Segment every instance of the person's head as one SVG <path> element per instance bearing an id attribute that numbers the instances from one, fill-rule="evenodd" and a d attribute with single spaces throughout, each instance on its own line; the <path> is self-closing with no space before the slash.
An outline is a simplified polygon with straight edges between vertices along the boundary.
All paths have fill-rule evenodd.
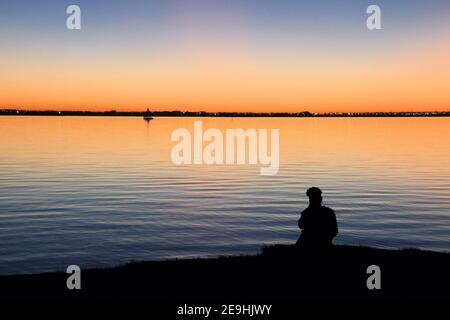
<path id="1" fill-rule="evenodd" d="M 311 206 L 318 206 L 322 204 L 322 190 L 316 187 L 312 187 L 307 190 L 306 194 L 309 198 L 309 202 Z"/>

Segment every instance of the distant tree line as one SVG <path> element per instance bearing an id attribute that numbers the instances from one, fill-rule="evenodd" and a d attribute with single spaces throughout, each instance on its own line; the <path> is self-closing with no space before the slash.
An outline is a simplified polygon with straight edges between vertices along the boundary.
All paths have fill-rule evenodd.
<path id="1" fill-rule="evenodd" d="M 151 116 L 162 117 L 440 117 L 446 117 L 450 116 L 450 111 L 444 112 L 362 112 L 340 113 L 313 113 L 306 111 L 294 113 L 280 112 L 267 112 L 263 113 L 247 112 L 209 112 L 201 111 L 197 112 L 187 111 L 160 111 L 140 112 L 118 111 L 114 110 L 97 112 L 98 111 L 68 111 L 46 110 L 29 110 L 7 109 L 0 109 L 0 115 L 17 115 L 40 116 L 111 116 L 134 117 L 141 117 L 150 114 Z"/>

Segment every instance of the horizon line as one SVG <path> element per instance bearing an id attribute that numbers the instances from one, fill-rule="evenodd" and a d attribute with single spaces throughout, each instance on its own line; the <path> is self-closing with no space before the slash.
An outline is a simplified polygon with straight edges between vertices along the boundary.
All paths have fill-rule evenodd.
<path id="1" fill-rule="evenodd" d="M 148 113 L 157 116 L 224 116 L 275 116 L 298 117 L 342 116 L 426 116 L 450 116 L 450 110 L 446 111 L 380 111 L 334 112 L 311 112 L 306 110 L 297 112 L 258 112 L 220 111 L 216 112 L 202 111 L 163 110 L 159 111 L 153 111 L 148 109 L 145 111 L 118 111 L 113 109 L 105 111 L 79 110 L 61 110 L 51 109 L 33 110 L 9 108 L 0 108 L 0 115 L 62 115 L 108 115 L 141 116 Z"/>

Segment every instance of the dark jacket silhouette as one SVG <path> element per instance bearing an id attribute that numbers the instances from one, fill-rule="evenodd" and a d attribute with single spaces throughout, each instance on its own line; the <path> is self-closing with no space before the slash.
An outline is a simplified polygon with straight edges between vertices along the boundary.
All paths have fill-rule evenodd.
<path id="1" fill-rule="evenodd" d="M 308 189 L 307 194 L 310 199 L 310 205 L 303 211 L 299 220 L 298 225 L 302 232 L 297 242 L 300 247 L 307 249 L 326 249 L 331 247 L 333 238 L 338 234 L 338 228 L 335 214 L 333 210 L 322 205 L 321 190 L 315 187 Z"/>

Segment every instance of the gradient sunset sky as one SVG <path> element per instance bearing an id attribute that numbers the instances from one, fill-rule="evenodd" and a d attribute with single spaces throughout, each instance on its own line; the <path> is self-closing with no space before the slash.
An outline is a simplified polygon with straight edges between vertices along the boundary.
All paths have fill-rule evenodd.
<path id="1" fill-rule="evenodd" d="M 413 0 L 334 1 L 246 0 L 178 0 L 138 1 L 94 0 L 78 1 L 44 0 L 40 1 L 0 0 L 0 108 L 140 111 L 148 107 L 153 110 L 230 111 L 282 111 L 295 112 L 307 110 L 315 112 L 392 111 L 419 111 L 450 110 L 450 0 L 417 1 Z M 82 9 L 82 31 L 66 30 L 66 6 L 77 3 Z M 382 12 L 382 30 L 371 31 L 366 28 L 366 7 L 371 4 L 380 5 Z"/>

